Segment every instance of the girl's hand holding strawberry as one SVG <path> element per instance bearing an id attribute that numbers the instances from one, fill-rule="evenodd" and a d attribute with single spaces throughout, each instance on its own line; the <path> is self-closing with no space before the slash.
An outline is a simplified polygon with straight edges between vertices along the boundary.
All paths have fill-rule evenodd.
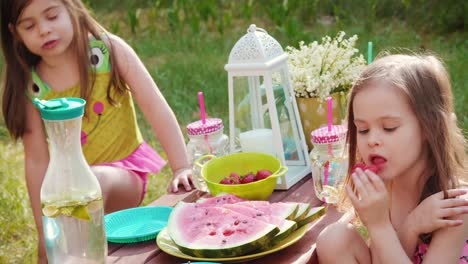
<path id="1" fill-rule="evenodd" d="M 368 169 L 364 171 L 360 168 L 357 168 L 352 175 L 353 182 L 356 188 L 357 194 L 352 191 L 349 185 L 346 187 L 348 195 L 359 217 L 365 226 L 370 230 L 374 227 L 390 224 L 389 211 L 389 196 L 383 181 L 373 172 Z"/>
<path id="2" fill-rule="evenodd" d="M 443 192 L 439 192 L 428 197 L 421 202 L 408 216 L 405 221 L 408 231 L 414 234 L 418 235 L 432 232 L 438 229 L 457 226 L 463 224 L 462 220 L 450 219 L 455 216 L 468 213 L 468 200 L 463 198 L 457 197 L 467 193 L 467 190 L 457 189 L 452 189 L 447 191 L 447 198 L 444 199 L 444 195 Z"/>

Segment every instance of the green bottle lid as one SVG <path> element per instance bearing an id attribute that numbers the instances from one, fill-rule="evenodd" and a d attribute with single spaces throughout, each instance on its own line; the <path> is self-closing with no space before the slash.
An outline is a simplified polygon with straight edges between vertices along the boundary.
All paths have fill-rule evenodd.
<path id="1" fill-rule="evenodd" d="M 48 100 L 42 100 L 35 98 L 33 102 L 36 107 L 40 110 L 41 116 L 44 120 L 66 120 L 71 119 L 82 116 L 84 112 L 84 107 L 86 103 L 85 99 L 69 97 L 67 98 L 59 98 Z"/>

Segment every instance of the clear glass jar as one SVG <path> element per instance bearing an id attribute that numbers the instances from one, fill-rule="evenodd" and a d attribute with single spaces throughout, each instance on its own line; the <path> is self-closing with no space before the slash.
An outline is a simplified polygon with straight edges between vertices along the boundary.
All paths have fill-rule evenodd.
<path id="1" fill-rule="evenodd" d="M 317 198 L 328 204 L 337 204 L 339 197 L 339 193 L 342 188 L 344 177 L 347 172 L 348 163 L 345 137 L 346 133 L 346 128 L 337 128 L 340 132 L 334 135 L 326 137 L 323 134 L 319 136 L 312 131 L 312 142 L 314 147 L 310 153 L 311 167 L 315 193 Z M 324 128 L 320 128 L 323 132 Z"/>
<path id="2" fill-rule="evenodd" d="M 187 131 L 189 139 L 187 146 L 187 151 L 189 159 L 192 163 L 192 177 L 195 187 L 199 190 L 207 192 L 208 190 L 207 186 L 201 174 L 201 169 L 197 166 L 193 164 L 195 160 L 204 155 L 211 154 L 219 157 L 228 154 L 229 148 L 229 140 L 227 135 L 223 134 L 223 125 L 221 119 L 215 118 L 206 119 L 205 125 L 200 121 L 193 122 L 187 126 Z"/>

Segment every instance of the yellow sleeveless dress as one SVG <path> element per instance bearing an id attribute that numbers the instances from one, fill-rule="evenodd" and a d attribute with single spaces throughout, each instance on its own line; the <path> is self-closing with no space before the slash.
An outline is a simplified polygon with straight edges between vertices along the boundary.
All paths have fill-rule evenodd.
<path id="1" fill-rule="evenodd" d="M 111 93 L 111 97 L 118 103 L 115 107 L 107 101 L 107 88 L 110 78 L 109 50 L 102 40 L 90 40 L 91 61 L 96 73 L 93 91 L 87 102 L 85 115 L 82 122 L 81 141 L 83 152 L 89 165 L 105 165 L 114 166 L 133 171 L 139 175 L 144 181 L 146 187 L 146 175 L 151 172 L 157 173 L 166 163 L 143 139 L 137 123 L 136 113 L 131 94 L 121 95 L 115 92 Z M 80 97 L 80 88 L 79 84 L 60 92 L 53 91 L 40 77 L 33 68 L 32 73 L 32 84 L 28 89 L 27 94 L 30 99 L 38 98 L 46 100 L 63 97 Z"/>

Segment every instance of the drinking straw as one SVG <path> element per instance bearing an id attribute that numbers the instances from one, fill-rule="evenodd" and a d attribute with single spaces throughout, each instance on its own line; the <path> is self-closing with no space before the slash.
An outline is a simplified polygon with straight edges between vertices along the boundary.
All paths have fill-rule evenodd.
<path id="1" fill-rule="evenodd" d="M 206 123 L 206 114 L 205 107 L 204 103 L 203 92 L 199 91 L 198 94 L 199 103 L 200 109 L 200 113 L 202 124 L 205 125 Z M 213 149 L 209 142 L 208 137 L 209 136 L 205 134 L 204 136 L 205 142 L 207 145 L 209 149 L 209 153 L 212 154 L 213 154 Z"/>
<path id="2" fill-rule="evenodd" d="M 327 161 L 324 166 L 324 180 L 323 185 L 328 185 L 329 171 L 330 161 Z M 331 146 L 330 144 L 329 146 Z"/>
<path id="3" fill-rule="evenodd" d="M 332 128 L 332 122 L 333 124 L 332 115 L 332 97 L 328 97 L 326 98 L 327 104 L 327 111 L 328 117 L 327 121 L 328 125 L 328 132 L 331 132 Z"/>
<path id="4" fill-rule="evenodd" d="M 372 52 L 373 44 L 370 40 L 368 43 L 368 59 L 367 57 L 368 61 L 367 59 L 368 64 L 371 64 L 373 60 L 373 55 L 372 57 L 373 53 Z"/>
<path id="5" fill-rule="evenodd" d="M 327 120 L 328 128 L 328 132 L 331 133 L 332 131 L 332 125 L 333 121 L 332 116 L 332 97 L 328 97 L 326 98 L 327 104 L 327 116 L 328 116 Z M 327 162 L 324 167 L 324 185 L 328 185 L 329 169 L 329 162 Z M 332 150 L 332 144 L 330 143 L 328 143 L 328 152 L 331 157 L 333 153 Z"/>
<path id="6" fill-rule="evenodd" d="M 199 103 L 200 109 L 200 114 L 202 122 L 202 124 L 205 124 L 206 122 L 206 116 L 205 107 L 204 103 L 203 92 L 199 91 L 198 94 Z"/>

